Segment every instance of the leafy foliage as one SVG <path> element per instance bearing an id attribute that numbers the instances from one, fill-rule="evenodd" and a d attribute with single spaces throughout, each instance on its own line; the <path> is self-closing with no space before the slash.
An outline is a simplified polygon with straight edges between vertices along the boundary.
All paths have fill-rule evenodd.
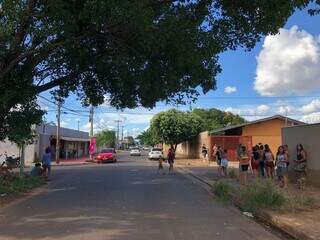
<path id="1" fill-rule="evenodd" d="M 154 146 L 156 143 L 154 138 L 150 129 L 147 129 L 137 136 L 137 138 L 140 142 L 141 145 L 152 146 Z"/>
<path id="2" fill-rule="evenodd" d="M 104 130 L 104 131 L 99 132 L 96 136 L 97 145 L 101 147 L 105 147 L 106 146 L 111 147 L 115 147 L 115 141 L 116 135 L 115 131 L 108 130 Z"/>
<path id="3" fill-rule="evenodd" d="M 195 114 L 201 117 L 201 118 L 204 122 L 204 126 L 203 130 L 209 131 L 230 125 L 238 124 L 246 122 L 244 121 L 246 120 L 238 115 L 235 115 L 229 112 L 225 112 L 214 108 L 208 109 L 200 109 L 198 108 L 191 111 Z"/>
<path id="4" fill-rule="evenodd" d="M 156 142 L 161 142 L 170 145 L 175 149 L 177 145 L 182 142 L 192 138 L 196 136 L 200 133 L 203 128 L 203 123 L 201 119 L 198 115 L 192 113 L 179 111 L 175 109 L 172 109 L 167 111 L 161 112 L 156 115 L 152 118 L 150 126 L 150 130 Z"/>
<path id="5" fill-rule="evenodd" d="M 90 103 L 97 105 L 102 103 L 105 95 L 109 96 L 111 105 L 120 108 L 142 106 L 153 107 L 158 100 L 183 102 L 185 95 L 192 101 L 202 89 L 203 93 L 216 88 L 216 75 L 221 71 L 218 61 L 218 55 L 226 50 L 241 47 L 249 50 L 266 34 L 275 34 L 297 7 L 305 7 L 311 0 L 230 1 L 201 0 L 197 1 L 181 0 L 132 0 L 128 1 L 102 0 L 75 0 L 71 1 L 61 0 L 50 1 L 40 0 L 0 0 L 0 140 L 11 135 L 10 129 L 16 125 L 18 119 L 24 119 L 25 126 L 39 122 L 39 111 L 34 104 L 28 109 L 30 102 L 35 103 L 37 94 L 52 89 L 62 97 L 67 97 L 70 92 L 75 92 L 85 105 Z M 16 111 L 16 115 L 21 112 L 20 117 L 12 119 L 11 111 L 19 106 L 26 111 Z"/>

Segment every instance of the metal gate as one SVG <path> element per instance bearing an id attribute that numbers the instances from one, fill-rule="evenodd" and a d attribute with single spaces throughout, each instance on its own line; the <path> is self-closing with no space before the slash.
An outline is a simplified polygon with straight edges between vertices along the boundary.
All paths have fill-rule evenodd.
<path id="1" fill-rule="evenodd" d="M 229 162 L 230 161 L 237 161 L 237 148 L 238 150 L 240 144 L 245 145 L 249 152 L 251 152 L 252 148 L 252 137 L 250 136 L 211 136 L 211 149 L 213 149 L 213 147 L 216 143 L 217 146 L 221 146 L 223 149 L 227 149 Z"/>

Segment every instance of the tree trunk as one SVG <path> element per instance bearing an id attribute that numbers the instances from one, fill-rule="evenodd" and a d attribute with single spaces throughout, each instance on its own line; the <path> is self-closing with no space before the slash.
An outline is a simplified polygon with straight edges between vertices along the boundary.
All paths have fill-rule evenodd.
<path id="1" fill-rule="evenodd" d="M 24 171 L 24 166 L 25 150 L 25 146 L 23 143 L 20 148 L 21 153 L 20 158 L 20 175 L 22 178 Z"/>

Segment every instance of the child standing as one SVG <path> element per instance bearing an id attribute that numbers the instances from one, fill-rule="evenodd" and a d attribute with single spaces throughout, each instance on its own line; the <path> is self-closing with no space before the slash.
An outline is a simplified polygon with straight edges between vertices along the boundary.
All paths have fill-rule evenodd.
<path id="1" fill-rule="evenodd" d="M 163 158 L 159 158 L 158 161 L 158 169 L 157 173 L 159 174 L 161 171 L 163 175 L 164 173 L 165 175 L 164 171 L 163 162 Z"/>
<path id="2" fill-rule="evenodd" d="M 221 160 L 221 175 L 223 176 L 227 176 L 228 159 L 227 153 L 227 149 L 225 149 L 222 151 Z"/>

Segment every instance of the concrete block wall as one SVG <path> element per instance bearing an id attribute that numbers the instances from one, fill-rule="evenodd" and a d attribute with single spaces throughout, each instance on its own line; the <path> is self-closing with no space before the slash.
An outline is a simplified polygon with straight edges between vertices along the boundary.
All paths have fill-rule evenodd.
<path id="1" fill-rule="evenodd" d="M 296 159 L 296 145 L 301 144 L 303 145 L 307 154 L 307 179 L 310 184 L 320 187 L 320 145 L 319 141 L 320 133 L 320 124 L 311 124 L 305 125 L 291 127 L 287 127 L 282 129 L 282 144 L 288 144 L 289 148 L 290 159 L 289 169 L 290 179 L 293 180 L 295 175 L 294 168 L 295 164 L 294 160 Z"/>

